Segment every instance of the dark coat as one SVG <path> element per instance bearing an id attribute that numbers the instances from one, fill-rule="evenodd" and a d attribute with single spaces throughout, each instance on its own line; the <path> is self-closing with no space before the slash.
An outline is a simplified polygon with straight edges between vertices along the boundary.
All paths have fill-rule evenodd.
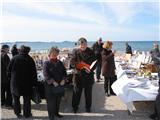
<path id="1" fill-rule="evenodd" d="M 46 82 L 48 82 L 52 80 L 53 82 L 53 80 L 57 82 L 58 83 L 59 83 L 67 77 L 66 69 L 63 64 L 60 60 L 55 61 L 57 62 L 49 61 L 45 61 L 44 64 L 43 68 L 43 72 Z"/>
<path id="2" fill-rule="evenodd" d="M 71 63 L 70 64 L 75 67 L 75 63 L 76 64 L 81 61 L 82 61 L 90 65 L 92 64 L 92 62 L 96 60 L 96 57 L 93 51 L 92 49 L 91 51 L 91 49 L 87 47 L 85 51 L 80 51 L 82 50 L 78 49 L 73 50 L 73 54 L 72 52 L 73 55 L 71 59 Z M 84 86 L 93 85 L 94 81 L 94 73 L 92 72 L 88 73 L 84 71 L 86 70 L 78 70 L 78 74 L 76 74 L 76 78 L 74 79 L 77 81 L 75 81 L 77 85 L 82 86 Z"/>
<path id="3" fill-rule="evenodd" d="M 154 48 L 156 49 L 153 49 L 150 51 L 152 59 L 153 62 L 154 60 L 154 64 L 156 65 L 156 68 L 159 64 L 160 66 L 160 60 L 158 59 L 157 58 L 157 57 L 160 58 L 160 50 L 158 48 Z"/>
<path id="4" fill-rule="evenodd" d="M 93 44 L 92 48 L 94 52 L 97 59 L 100 60 L 101 60 L 101 53 L 103 49 L 102 45 L 103 47 L 103 43 L 99 44 L 97 43 L 99 42 L 97 42 Z"/>
<path id="5" fill-rule="evenodd" d="M 14 56 L 18 54 L 19 54 L 18 51 L 19 50 L 15 47 L 14 46 L 11 50 L 12 56 Z"/>
<path id="6" fill-rule="evenodd" d="M 32 93 L 32 87 L 36 85 L 37 83 L 37 75 L 35 63 L 33 59 L 27 54 L 21 54 L 14 56 L 12 59 L 8 69 L 9 70 L 9 74 L 11 78 L 11 93 L 16 95 L 18 96 L 25 95 L 29 95 L 29 97 Z"/>
<path id="7" fill-rule="evenodd" d="M 111 50 L 103 49 L 102 54 L 101 52 L 102 58 L 102 75 L 106 77 L 114 77 L 115 75 L 115 65 L 114 56 Z"/>
<path id="8" fill-rule="evenodd" d="M 1 83 L 9 83 L 10 80 L 9 79 L 7 75 L 7 69 L 10 62 L 10 59 L 8 55 L 2 50 L 1 53 Z"/>
<path id="9" fill-rule="evenodd" d="M 126 48 L 126 54 L 132 54 L 132 50 L 131 46 L 127 45 Z"/>

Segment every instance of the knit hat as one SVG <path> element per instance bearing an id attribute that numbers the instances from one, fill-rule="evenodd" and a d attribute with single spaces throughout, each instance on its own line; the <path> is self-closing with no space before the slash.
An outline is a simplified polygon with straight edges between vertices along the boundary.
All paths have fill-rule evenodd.
<path id="1" fill-rule="evenodd" d="M 5 49 L 10 47 L 9 46 L 5 44 L 3 45 L 2 45 L 1 49 Z"/>
<path id="2" fill-rule="evenodd" d="M 20 49 L 20 53 L 27 54 L 30 52 L 31 48 L 27 46 L 23 45 L 21 45 Z"/>

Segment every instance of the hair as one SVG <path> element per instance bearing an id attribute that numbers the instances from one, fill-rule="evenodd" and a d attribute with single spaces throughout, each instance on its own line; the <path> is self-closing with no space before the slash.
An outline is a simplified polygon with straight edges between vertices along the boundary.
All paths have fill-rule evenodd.
<path id="1" fill-rule="evenodd" d="M 111 45 L 112 45 L 114 44 L 110 41 L 106 41 L 103 45 L 103 48 L 108 49 L 109 49 Z"/>
<path id="2" fill-rule="evenodd" d="M 20 53 L 27 54 L 30 52 L 31 48 L 29 46 L 21 45 L 20 49 Z"/>
<path id="3" fill-rule="evenodd" d="M 102 41 L 102 38 L 101 37 L 96 40 L 98 41 Z"/>
<path id="4" fill-rule="evenodd" d="M 82 37 L 78 39 L 78 45 L 82 44 L 83 43 L 87 43 L 87 42 L 86 38 Z"/>
<path id="5" fill-rule="evenodd" d="M 124 43 L 126 44 L 126 46 L 130 45 L 127 43 L 129 42 Z"/>
<path id="6" fill-rule="evenodd" d="M 16 43 L 15 45 L 14 43 L 12 47 L 17 47 Z"/>
<path id="7" fill-rule="evenodd" d="M 8 46 L 10 45 L 5 44 L 3 45 L 2 45 L 1 49 L 11 48 Z"/>
<path id="8" fill-rule="evenodd" d="M 56 52 L 58 55 L 60 50 L 56 47 L 51 47 L 49 51 L 49 55 L 51 55 L 51 53 Z"/>

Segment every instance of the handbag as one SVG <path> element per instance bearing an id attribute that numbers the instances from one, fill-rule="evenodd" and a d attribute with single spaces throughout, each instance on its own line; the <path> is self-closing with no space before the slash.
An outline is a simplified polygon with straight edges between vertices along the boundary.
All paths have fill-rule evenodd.
<path id="1" fill-rule="evenodd" d="M 55 94 L 63 95 L 65 90 L 64 88 L 65 87 L 60 85 L 56 87 L 51 87 L 52 93 Z"/>
<path id="2" fill-rule="evenodd" d="M 41 103 L 41 98 L 37 87 L 33 87 L 32 90 L 32 98 L 31 98 L 34 103 L 39 104 Z"/>

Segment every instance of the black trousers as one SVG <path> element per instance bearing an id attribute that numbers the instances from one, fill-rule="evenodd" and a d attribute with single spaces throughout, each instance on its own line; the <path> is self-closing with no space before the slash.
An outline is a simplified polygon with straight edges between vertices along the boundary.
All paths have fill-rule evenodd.
<path id="1" fill-rule="evenodd" d="M 54 115 L 59 113 L 60 104 L 62 95 L 57 94 L 53 94 L 53 92 L 52 92 L 50 87 L 52 86 L 47 85 L 47 82 L 45 85 L 45 95 L 47 103 L 47 107 L 49 118 L 51 120 L 55 119 L 54 118 Z"/>
<path id="2" fill-rule="evenodd" d="M 99 61 L 97 62 L 96 71 L 96 77 L 98 81 L 100 79 L 101 71 L 101 61 Z"/>
<path id="3" fill-rule="evenodd" d="M 10 83 L 1 83 L 1 105 L 6 105 L 11 106 L 12 104 L 12 97 L 10 87 Z"/>
<path id="4" fill-rule="evenodd" d="M 77 87 L 75 91 L 73 91 L 72 101 L 72 105 L 73 109 L 78 109 L 78 108 L 80 101 L 81 95 L 84 88 L 85 101 L 86 105 L 85 104 L 86 109 L 90 109 L 92 104 L 92 85 L 89 85 L 85 87 L 77 86 Z"/>
<path id="5" fill-rule="evenodd" d="M 31 114 L 31 97 L 27 95 L 23 95 L 23 114 L 25 117 L 29 117 Z M 20 100 L 20 96 L 17 96 L 13 94 L 13 103 L 14 113 L 17 115 L 21 113 L 21 107 Z"/>
<path id="6" fill-rule="evenodd" d="M 105 77 L 104 85 L 104 89 L 105 93 L 109 94 L 110 96 L 111 94 L 114 95 L 114 93 L 111 87 L 111 86 L 115 80 L 116 79 L 115 76 L 113 77 Z"/>

